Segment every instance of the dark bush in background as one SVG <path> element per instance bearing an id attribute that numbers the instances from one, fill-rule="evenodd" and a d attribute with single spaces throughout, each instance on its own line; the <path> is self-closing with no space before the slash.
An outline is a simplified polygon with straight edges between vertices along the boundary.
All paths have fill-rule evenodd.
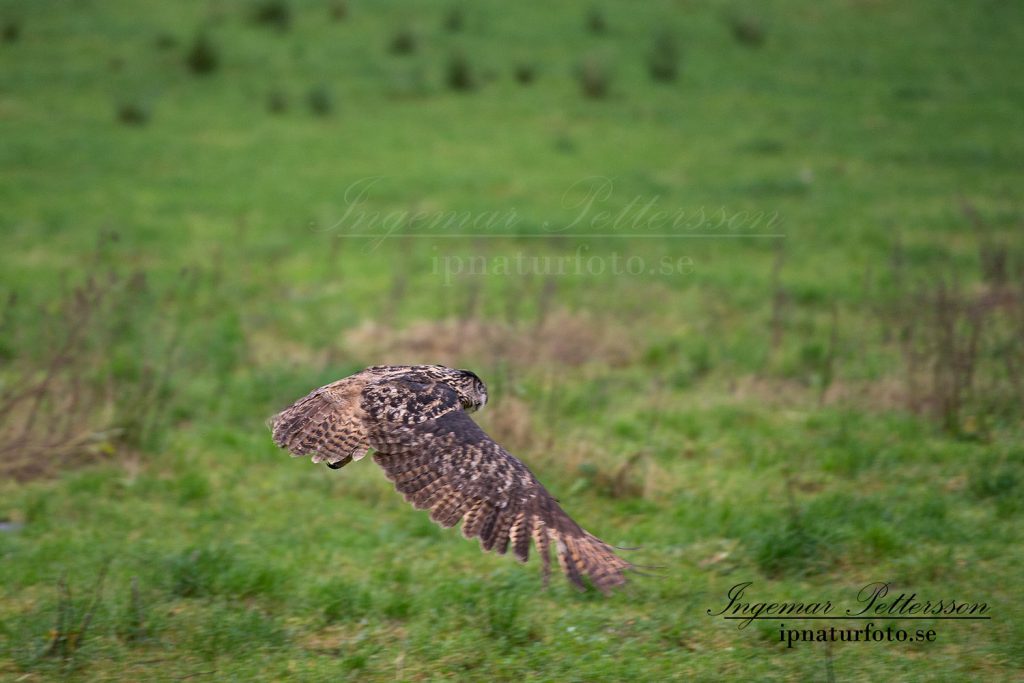
<path id="1" fill-rule="evenodd" d="M 611 76 L 607 67 L 601 59 L 592 55 L 586 57 L 581 61 L 576 70 L 576 77 L 584 96 L 591 99 L 604 99 L 609 93 Z"/>
<path id="2" fill-rule="evenodd" d="M 457 5 L 449 9 L 445 16 L 443 24 L 444 28 L 449 32 L 454 33 L 461 32 L 465 26 L 465 13 L 462 6 Z"/>
<path id="3" fill-rule="evenodd" d="M 0 30 L 0 39 L 6 43 L 14 43 L 20 38 L 21 32 L 20 24 L 14 21 L 8 21 L 4 23 L 2 30 Z"/>
<path id="4" fill-rule="evenodd" d="M 310 89 L 307 95 L 307 103 L 312 113 L 318 116 L 328 116 L 334 111 L 334 101 L 333 96 L 329 88 L 324 85 L 319 85 Z"/>
<path id="5" fill-rule="evenodd" d="M 477 88 L 477 79 L 465 54 L 460 51 L 456 51 L 450 57 L 446 66 L 445 79 L 449 88 L 458 91 L 468 91 Z"/>
<path id="6" fill-rule="evenodd" d="M 349 17 L 349 8 L 346 0 L 336 0 L 330 4 L 330 16 L 335 21 L 343 21 Z"/>
<path id="7" fill-rule="evenodd" d="M 587 30 L 591 33 L 598 35 L 606 33 L 608 29 L 608 25 L 603 12 L 599 7 L 592 7 L 588 12 L 586 18 L 586 24 Z"/>
<path id="8" fill-rule="evenodd" d="M 655 35 L 651 51 L 648 58 L 648 71 L 653 80 L 661 82 L 671 82 L 676 80 L 679 74 L 681 55 L 677 40 L 674 34 L 667 30 L 662 30 Z"/>
<path id="9" fill-rule="evenodd" d="M 513 74 L 516 81 L 521 84 L 526 85 L 530 84 L 535 81 L 537 74 L 537 70 L 534 64 L 522 63 L 515 66 Z"/>
<path id="10" fill-rule="evenodd" d="M 408 55 L 414 53 L 417 48 L 417 38 L 415 34 L 411 29 L 406 27 L 398 30 L 392 35 L 389 45 L 389 50 L 392 54 L 399 55 Z"/>
<path id="11" fill-rule="evenodd" d="M 139 126 L 144 125 L 149 121 L 150 115 L 149 108 L 137 102 L 121 102 L 116 109 L 116 117 L 118 121 L 127 125 Z"/>
<path id="12" fill-rule="evenodd" d="M 168 32 L 161 32 L 155 36 L 154 43 L 155 47 L 161 50 L 169 50 L 177 47 L 178 43 L 176 36 Z"/>
<path id="13" fill-rule="evenodd" d="M 266 102 L 267 110 L 274 114 L 281 114 L 287 111 L 288 107 L 288 99 L 286 93 L 280 89 L 272 89 L 267 95 Z"/>
<path id="14" fill-rule="evenodd" d="M 756 17 L 744 16 L 730 16 L 728 21 L 732 35 L 738 42 L 749 47 L 759 47 L 763 45 L 765 41 L 765 34 L 762 21 Z"/>
<path id="15" fill-rule="evenodd" d="M 257 23 L 272 27 L 283 32 L 288 30 L 291 25 L 292 17 L 290 5 L 284 0 L 265 0 L 257 4 L 253 11 L 253 20 Z"/>
<path id="16" fill-rule="evenodd" d="M 207 75 L 217 70 L 220 63 L 219 50 L 205 32 L 199 32 L 194 39 L 186 57 L 186 64 L 191 72 L 197 75 Z"/>

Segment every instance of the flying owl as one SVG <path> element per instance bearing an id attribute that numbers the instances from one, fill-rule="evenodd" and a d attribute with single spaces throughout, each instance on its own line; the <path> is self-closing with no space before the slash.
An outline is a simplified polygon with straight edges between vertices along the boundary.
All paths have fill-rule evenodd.
<path id="1" fill-rule="evenodd" d="M 375 366 L 315 390 L 270 419 L 273 441 L 296 457 L 308 455 L 336 470 L 374 450 L 374 459 L 398 491 L 418 509 L 430 509 L 431 520 L 448 529 L 462 520 L 462 534 L 468 539 L 478 537 L 483 550 L 504 554 L 511 548 L 518 561 L 526 562 L 532 540 L 541 558 L 546 583 L 550 570 L 549 546 L 554 545 L 561 568 L 572 583 L 583 590 L 585 577 L 604 593 L 625 583 L 625 571 L 635 567 L 615 554 L 612 547 L 586 531 L 568 516 L 527 467 L 492 439 L 468 415 L 487 404 L 487 388 L 475 373 L 437 365 Z"/>

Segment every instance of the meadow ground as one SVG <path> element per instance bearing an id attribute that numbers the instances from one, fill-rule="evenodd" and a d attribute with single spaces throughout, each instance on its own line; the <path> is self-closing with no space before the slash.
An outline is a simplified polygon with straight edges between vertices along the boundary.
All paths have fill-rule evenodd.
<path id="1" fill-rule="evenodd" d="M 511 7 L 498 2 L 76 2 L 63 5 L 0 2 L 0 285 L 0 677 L 12 680 L 432 680 L 1018 680 L 1024 663 L 1023 572 L 1024 239 L 1021 206 L 1024 12 L 1020 3 L 828 2 L 563 2 Z M 543 590 L 538 567 L 487 554 L 408 506 L 369 460 L 335 472 L 287 457 L 271 444 L 264 419 L 314 386 L 378 362 L 440 362 L 476 369 L 492 390 L 480 423 L 527 463 L 584 526 L 655 570 L 609 598 L 572 590 L 559 575 Z M 778 620 L 740 625 L 715 616 L 733 585 L 749 582 L 752 601 L 831 600 L 841 614 L 872 581 L 927 599 L 987 603 L 991 620 L 879 621 L 876 626 L 935 629 L 935 642 L 783 643 Z"/>

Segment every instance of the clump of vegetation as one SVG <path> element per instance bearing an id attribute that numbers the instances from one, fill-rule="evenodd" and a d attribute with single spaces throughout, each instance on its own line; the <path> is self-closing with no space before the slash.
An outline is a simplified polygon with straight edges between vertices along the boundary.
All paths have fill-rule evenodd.
<path id="1" fill-rule="evenodd" d="M 92 589 L 92 595 L 85 610 L 76 609 L 66 574 L 60 578 L 57 585 L 58 593 L 58 600 L 54 625 L 50 632 L 50 642 L 40 657 L 59 657 L 66 671 L 90 634 L 89 629 L 103 598 L 103 587 L 107 573 L 106 564 L 101 571 Z"/>
<path id="2" fill-rule="evenodd" d="M 462 31 L 465 26 L 465 13 L 464 8 L 460 5 L 455 5 L 446 13 L 443 24 L 445 30 L 451 33 L 457 33 Z"/>
<path id="3" fill-rule="evenodd" d="M 268 93 L 266 99 L 266 106 L 268 111 L 273 114 L 284 114 L 288 109 L 288 98 L 286 93 L 279 88 L 275 88 Z"/>
<path id="4" fill-rule="evenodd" d="M 124 642 L 130 644 L 135 644 L 150 640 L 153 636 L 153 629 L 140 593 L 139 580 L 137 576 L 132 576 L 128 592 L 127 602 L 119 616 L 117 630 L 118 637 Z"/>
<path id="5" fill-rule="evenodd" d="M 333 21 L 338 22 L 346 20 L 349 15 L 349 8 L 347 0 L 334 0 L 330 6 L 330 15 Z"/>
<path id="6" fill-rule="evenodd" d="M 595 6 L 590 8 L 586 16 L 586 28 L 590 33 L 598 35 L 605 34 L 609 28 L 604 14 L 601 8 Z"/>
<path id="7" fill-rule="evenodd" d="M 450 57 L 446 65 L 445 80 L 450 89 L 458 91 L 469 91 L 477 88 L 477 80 L 470 63 L 465 54 L 461 51 L 456 51 Z"/>
<path id="8" fill-rule="evenodd" d="M 1006 243 L 989 238 L 987 227 L 973 206 L 965 205 L 964 209 L 980 236 L 977 248 L 981 281 L 977 287 L 965 288 L 954 272 L 933 276 L 929 281 L 915 285 L 909 284 L 902 245 L 897 244 L 892 256 L 890 293 L 881 310 L 885 327 L 885 339 L 897 339 L 903 362 L 906 407 L 915 412 L 933 414 L 950 432 L 964 436 L 983 437 L 986 431 L 985 423 L 989 417 L 1019 417 L 1024 401 L 1024 285 L 1010 274 L 1015 270 L 1015 255 Z"/>
<path id="9" fill-rule="evenodd" d="M 201 31 L 196 36 L 186 56 L 186 64 L 190 71 L 197 75 L 207 75 L 216 71 L 220 64 L 220 55 L 217 47 L 205 32 Z"/>
<path id="10" fill-rule="evenodd" d="M 21 33 L 21 27 L 19 23 L 15 21 L 6 21 L 0 33 L 0 39 L 6 43 L 13 43 L 19 40 Z"/>
<path id="11" fill-rule="evenodd" d="M 127 125 L 136 126 L 141 126 L 147 124 L 150 118 L 150 112 L 149 108 L 137 102 L 121 102 L 116 109 L 116 117 L 118 121 Z"/>
<path id="12" fill-rule="evenodd" d="M 180 597 L 204 597 L 217 593 L 219 578 L 233 567 L 234 557 L 228 549 L 219 547 L 204 547 L 190 549 L 166 559 L 170 585 L 170 593 Z"/>
<path id="13" fill-rule="evenodd" d="M 310 89 L 307 95 L 307 104 L 311 112 L 315 115 L 322 117 L 330 116 L 334 109 L 334 99 L 331 90 L 325 85 L 321 84 Z"/>
<path id="14" fill-rule="evenodd" d="M 1009 495 L 1017 495 L 1017 491 L 1020 487 L 1021 482 L 1016 471 L 1008 467 L 1000 468 L 994 468 L 989 464 L 985 467 L 976 467 L 973 471 L 969 483 L 969 488 L 972 493 L 979 498 L 992 498 Z"/>
<path id="15" fill-rule="evenodd" d="M 188 415 L 196 406 L 179 401 L 180 376 L 237 364 L 241 340 L 238 328 L 219 324 L 201 330 L 187 324 L 205 310 L 194 298 L 200 271 L 183 269 L 178 283 L 164 287 L 153 286 L 144 270 L 125 271 L 103 264 L 120 238 L 115 231 L 103 235 L 81 282 L 63 285 L 54 297 L 30 301 L 11 293 L 0 315 L 0 477 L 31 479 L 128 452 L 158 447 L 169 425 Z"/>
<path id="16" fill-rule="evenodd" d="M 537 69 L 535 65 L 531 63 L 519 63 L 514 67 L 513 74 L 514 77 L 517 82 L 523 85 L 528 85 L 534 82 L 537 76 Z"/>
<path id="17" fill-rule="evenodd" d="M 411 63 L 404 67 L 393 70 L 389 75 L 390 77 L 387 82 L 387 91 L 389 96 L 397 98 L 418 98 L 428 95 L 433 90 L 429 73 L 422 63 Z"/>
<path id="18" fill-rule="evenodd" d="M 373 596 L 361 585 L 347 581 L 342 578 L 335 578 L 323 585 L 318 587 L 317 594 L 323 617 L 327 623 L 339 623 L 354 622 L 365 617 L 373 611 Z"/>
<path id="19" fill-rule="evenodd" d="M 596 56 L 590 55 L 581 61 L 576 70 L 576 77 L 582 92 L 585 97 L 592 99 L 603 99 L 608 96 L 611 83 L 611 74 L 603 60 Z"/>
<path id="20" fill-rule="evenodd" d="M 746 46 L 754 48 L 761 47 L 765 41 L 765 33 L 762 21 L 758 18 L 750 16 L 729 16 L 728 21 L 731 32 L 736 41 Z"/>
<path id="21" fill-rule="evenodd" d="M 408 55 L 416 52 L 418 45 L 417 37 L 411 28 L 403 27 L 395 32 L 391 37 L 389 45 L 389 50 L 392 54 L 399 55 Z"/>
<path id="22" fill-rule="evenodd" d="M 643 485 L 639 478 L 641 467 L 637 467 L 644 461 L 644 455 L 641 451 L 629 456 L 613 467 L 602 467 L 592 462 L 583 462 L 578 465 L 579 476 L 572 488 L 573 492 L 591 489 L 603 496 L 615 499 L 626 499 L 641 496 L 643 492 Z"/>
<path id="23" fill-rule="evenodd" d="M 663 30 L 656 34 L 647 62 L 649 74 L 653 80 L 661 82 L 672 82 L 678 78 L 681 58 L 680 49 L 676 37 L 671 31 Z"/>
<path id="24" fill-rule="evenodd" d="M 798 505 L 795 496 L 795 481 L 787 475 L 786 484 L 787 506 L 784 514 L 765 529 L 757 533 L 753 541 L 753 556 L 760 570 L 769 577 L 779 577 L 785 575 L 804 576 L 819 573 L 829 568 L 840 554 L 841 544 L 836 529 L 827 522 L 826 518 L 833 514 L 833 509 L 846 499 L 833 500 L 821 498 L 807 508 Z"/>
<path id="25" fill-rule="evenodd" d="M 178 44 L 178 39 L 173 33 L 162 31 L 157 34 L 154 40 L 154 44 L 157 49 L 165 51 L 175 48 Z"/>
<path id="26" fill-rule="evenodd" d="M 29 306 L 12 293 L 0 315 L 0 360 L 0 476 L 26 480 L 111 456 L 122 446 L 134 448 L 153 445 L 171 419 L 175 406 L 175 385 L 171 371 L 195 360 L 183 347 L 185 302 L 195 278 L 186 274 L 180 288 L 159 291 L 150 285 L 145 271 L 136 271 L 127 275 L 115 270 L 95 270 L 77 285 L 66 287 L 56 299 Z M 21 323 L 27 315 L 41 316 L 39 311 L 48 311 L 31 330 Z M 43 330 L 43 337 L 32 336 Z"/>
<path id="27" fill-rule="evenodd" d="M 900 341 L 907 379 L 908 405 L 912 410 L 932 412 L 950 432 L 979 434 L 979 416 L 1001 413 L 1024 399 L 1024 351 L 1018 342 L 1024 332 L 1024 297 L 1019 292 L 977 295 L 965 291 L 953 280 L 939 280 L 932 285 L 907 294 L 897 304 L 900 327 Z"/>
<path id="28" fill-rule="evenodd" d="M 522 608 L 519 594 L 512 592 L 500 597 L 492 596 L 486 600 L 480 611 L 482 631 L 489 639 L 496 641 L 508 649 L 528 644 L 535 635 L 532 631 Z"/>
<path id="29" fill-rule="evenodd" d="M 253 11 L 253 21 L 257 23 L 272 27 L 282 32 L 287 31 L 290 27 L 292 19 L 291 7 L 286 0 L 264 0 L 257 4 Z"/>

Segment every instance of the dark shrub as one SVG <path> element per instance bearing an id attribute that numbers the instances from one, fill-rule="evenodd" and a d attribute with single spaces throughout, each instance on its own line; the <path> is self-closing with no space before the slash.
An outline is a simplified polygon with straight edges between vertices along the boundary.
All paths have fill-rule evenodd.
<path id="1" fill-rule="evenodd" d="M 389 46 L 389 50 L 392 54 L 401 55 L 406 55 L 414 53 L 417 47 L 417 40 L 415 35 L 411 29 L 407 28 L 403 28 L 395 32 L 392 36 Z"/>
<path id="2" fill-rule="evenodd" d="M 335 0 L 331 5 L 330 12 L 331 18 L 337 22 L 343 21 L 348 18 L 349 12 L 348 4 L 346 0 Z"/>
<path id="3" fill-rule="evenodd" d="M 253 9 L 253 20 L 257 23 L 272 27 L 283 32 L 289 30 L 291 23 L 291 10 L 289 4 L 284 0 L 263 0 Z"/>
<path id="4" fill-rule="evenodd" d="M 318 116 L 328 116 L 333 112 L 334 106 L 332 93 L 326 86 L 320 85 L 311 89 L 307 95 L 307 103 L 312 113 Z"/>
<path id="5" fill-rule="evenodd" d="M 161 50 L 169 50 L 178 46 L 178 40 L 174 35 L 168 32 L 161 32 L 155 36 L 154 43 L 155 47 Z"/>
<path id="6" fill-rule="evenodd" d="M 21 30 L 19 23 L 12 21 L 8 21 L 3 26 L 0 36 L 5 43 L 14 43 L 20 38 Z"/>
<path id="7" fill-rule="evenodd" d="M 146 107 L 138 103 L 132 102 L 123 102 L 117 106 L 116 113 L 117 120 L 126 125 L 139 126 L 145 125 L 148 121 L 150 117 L 150 112 Z"/>
<path id="8" fill-rule="evenodd" d="M 517 82 L 524 85 L 527 85 L 533 82 L 536 78 L 537 74 L 536 67 L 532 64 L 527 63 L 517 64 L 514 70 L 514 77 Z"/>
<path id="9" fill-rule="evenodd" d="M 465 23 L 465 14 L 463 8 L 457 5 L 451 8 L 446 15 L 444 21 L 444 28 L 449 32 L 455 33 L 460 32 L 464 29 Z"/>
<path id="10" fill-rule="evenodd" d="M 266 100 L 267 109 L 270 113 L 277 114 L 281 114 L 287 111 L 288 107 L 288 101 L 286 93 L 279 89 L 273 89 L 268 94 Z"/>
<path id="11" fill-rule="evenodd" d="M 600 59 L 594 56 L 588 56 L 577 66 L 576 75 L 582 91 L 585 97 L 593 99 L 601 99 L 606 97 L 609 91 L 611 78 L 608 69 Z"/>
<path id="12" fill-rule="evenodd" d="M 477 85 L 476 79 L 473 73 L 472 68 L 465 54 L 461 52 L 455 52 L 451 56 L 447 64 L 445 77 L 447 85 L 453 90 L 462 91 L 467 91 L 475 89 Z"/>
<path id="13" fill-rule="evenodd" d="M 734 38 L 740 43 L 749 47 L 761 47 L 765 41 L 765 35 L 762 23 L 759 19 L 747 16 L 743 17 L 738 17 L 734 16 L 729 18 L 729 25 Z"/>
<path id="14" fill-rule="evenodd" d="M 205 33 L 199 32 L 196 36 L 186 58 L 186 63 L 190 71 L 197 75 L 205 75 L 215 72 L 219 66 L 220 60 L 218 49 Z"/>
<path id="15" fill-rule="evenodd" d="M 648 70 L 652 79 L 662 82 L 668 82 L 675 81 L 679 74 L 680 52 L 675 36 L 670 31 L 661 31 L 655 37 L 651 52 L 648 59 Z"/>

